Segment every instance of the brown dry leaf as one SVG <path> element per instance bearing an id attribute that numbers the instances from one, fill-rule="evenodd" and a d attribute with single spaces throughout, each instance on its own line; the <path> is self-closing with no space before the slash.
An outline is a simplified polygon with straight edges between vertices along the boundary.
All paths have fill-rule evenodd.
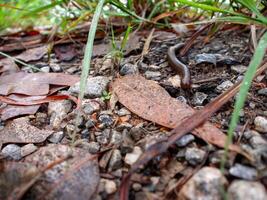
<path id="1" fill-rule="evenodd" d="M 18 67 L 12 59 L 6 58 L 1 60 L 0 61 L 0 73 L 7 75 L 5 74 L 11 74 L 19 71 L 19 68 Z"/>
<path id="2" fill-rule="evenodd" d="M 7 105 L 7 106 L 1 109 L 0 110 L 0 115 L 2 120 L 6 120 L 14 117 L 22 115 L 26 115 L 35 114 L 39 108 L 41 106 L 39 105 L 25 106 L 21 106 Z"/>
<path id="3" fill-rule="evenodd" d="M 47 46 L 42 46 L 40 47 L 32 48 L 25 51 L 15 57 L 16 58 L 25 62 L 34 61 L 40 60 L 47 52 Z"/>
<path id="4" fill-rule="evenodd" d="M 139 75 L 130 75 L 115 80 L 113 84 L 113 91 L 118 98 L 120 103 L 121 103 L 131 111 L 136 114 L 145 119 L 156 123 L 169 128 L 175 128 L 179 124 L 185 119 L 194 113 L 194 109 L 187 105 L 173 98 L 169 95 L 165 89 L 160 86 L 155 82 L 150 80 L 147 80 L 143 77 Z M 207 121 L 205 124 L 195 129 L 193 133 L 197 136 L 210 143 L 220 147 L 224 147 L 226 136 L 217 128 Z M 232 149 L 232 145 L 230 148 Z"/>
<path id="5" fill-rule="evenodd" d="M 31 197 L 31 199 L 40 199 L 38 198 L 47 199 L 70 200 L 74 199 L 85 200 L 92 199 L 97 189 L 100 177 L 99 176 L 99 171 L 96 157 L 90 154 L 84 150 L 63 145 L 56 145 L 52 144 L 45 147 L 40 148 L 38 151 L 26 157 L 25 162 L 30 163 L 36 166 L 41 169 L 46 167 L 57 161 L 66 158 L 70 158 L 58 164 L 50 169 L 46 170 L 33 186 L 30 189 L 25 195 L 25 199 L 29 199 L 26 197 Z"/>
<path id="6" fill-rule="evenodd" d="M 58 45 L 54 47 L 54 51 L 58 60 L 63 61 L 69 61 L 76 57 L 77 56 L 77 52 L 74 45 L 64 44 L 60 45 Z"/>
<path id="7" fill-rule="evenodd" d="M 1 162 L 0 177 L 0 199 L 2 200 L 9 199 L 7 200 L 12 200 L 19 199 L 19 194 L 23 192 L 24 188 L 29 188 L 26 186 L 30 186 L 32 185 L 32 181 L 39 171 L 35 166 L 29 163 L 17 162 L 12 162 L 6 161 L 2 163 Z"/>
<path id="8" fill-rule="evenodd" d="M 50 102 L 67 99 L 71 99 L 72 97 L 69 95 L 59 95 L 43 96 L 31 96 L 16 94 L 12 94 L 8 96 L 1 96 L 0 94 L 0 101 L 1 101 L 10 105 L 18 105 L 23 106 L 36 105 Z M 15 98 L 11 98 L 14 96 L 15 96 Z M 0 112 L 1 114 L 1 110 Z M 40 97 L 42 98 L 39 98 Z"/>
<path id="9" fill-rule="evenodd" d="M 29 95 L 44 95 L 48 94 L 49 90 L 49 84 L 55 85 L 70 86 L 75 84 L 75 83 L 79 81 L 79 77 L 77 76 L 64 74 L 62 73 L 33 73 L 17 72 L 19 73 L 14 73 L 9 75 L 1 76 L 0 83 L 0 94 L 3 95 L 7 95 L 13 93 Z"/>
<path id="10" fill-rule="evenodd" d="M 8 143 L 40 143 L 46 140 L 47 137 L 49 136 L 54 132 L 51 130 L 41 130 L 31 125 L 30 126 L 29 120 L 26 116 L 21 118 L 15 119 L 7 123 L 3 130 L 0 131 L 0 142 L 1 144 Z"/>

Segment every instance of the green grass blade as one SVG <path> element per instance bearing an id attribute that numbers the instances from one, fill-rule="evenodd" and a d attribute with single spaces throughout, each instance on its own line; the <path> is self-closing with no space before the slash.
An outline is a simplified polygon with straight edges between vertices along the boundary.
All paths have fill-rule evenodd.
<path id="1" fill-rule="evenodd" d="M 132 28 L 130 24 L 129 24 L 125 33 L 121 44 L 120 51 L 123 51 L 125 49 L 129 36 L 130 32 L 131 34 Z"/>
<path id="2" fill-rule="evenodd" d="M 191 6 L 195 8 L 199 8 L 203 10 L 215 12 L 217 12 L 221 13 L 234 15 L 239 16 L 243 16 L 242 14 L 238 13 L 223 9 L 213 6 L 201 3 L 193 2 L 195 1 L 183 0 L 173 0 L 176 2 L 184 4 Z"/>
<path id="3" fill-rule="evenodd" d="M 216 21 L 221 22 L 227 22 L 239 24 L 249 25 L 252 24 L 256 24 L 261 26 L 265 25 L 264 26 L 266 25 L 262 23 L 263 22 L 257 20 L 257 19 L 247 17 L 239 16 L 229 16 L 225 17 L 219 17 L 215 19 Z"/>
<path id="4" fill-rule="evenodd" d="M 224 172 L 224 167 L 228 154 L 229 149 L 229 145 L 232 143 L 233 133 L 238 122 L 241 109 L 242 109 L 245 103 L 246 97 L 257 69 L 261 63 L 265 54 L 265 52 L 267 48 L 267 32 L 265 32 L 265 33 L 260 40 L 258 45 L 253 56 L 248 68 L 246 72 L 240 88 L 240 90 L 236 100 L 234 110 L 231 119 L 230 125 L 228 131 L 228 135 L 227 140 L 225 144 L 225 152 L 224 156 L 221 161 L 221 171 Z"/>
<path id="5" fill-rule="evenodd" d="M 253 12 L 251 13 L 255 13 L 255 14 L 258 18 L 260 20 L 264 23 L 267 24 L 267 18 L 263 15 L 262 15 L 257 7 L 256 2 L 252 0 L 235 0 L 247 8 L 251 11 Z"/>
<path id="6" fill-rule="evenodd" d="M 82 71 L 80 83 L 80 90 L 79 95 L 78 97 L 80 103 L 84 97 L 85 88 L 89 71 L 90 69 L 90 65 L 93 49 L 93 45 L 96 31 L 98 23 L 103 6 L 105 2 L 105 0 L 99 0 L 99 1 L 94 14 L 90 28 L 89 34 L 88 35 L 87 42 L 85 50 L 84 57 L 82 64 Z"/>
<path id="7" fill-rule="evenodd" d="M 54 7 L 63 3 L 65 1 L 63 0 L 59 0 L 55 1 L 50 4 L 34 9 L 24 14 L 23 17 L 26 17 L 35 15 L 46 10 L 48 10 Z"/>

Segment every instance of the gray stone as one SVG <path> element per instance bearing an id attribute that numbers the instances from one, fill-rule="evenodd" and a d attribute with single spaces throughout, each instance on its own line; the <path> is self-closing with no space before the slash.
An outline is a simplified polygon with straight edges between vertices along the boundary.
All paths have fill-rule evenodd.
<path id="1" fill-rule="evenodd" d="M 200 163 L 201 163 L 205 156 L 205 151 L 202 150 L 194 147 L 190 148 L 186 148 L 185 157 L 186 160 L 192 165 L 196 165 Z"/>
<path id="2" fill-rule="evenodd" d="M 121 117 L 127 115 L 131 115 L 131 112 L 125 108 L 122 108 L 114 113 L 118 114 L 117 115 Z"/>
<path id="3" fill-rule="evenodd" d="M 265 133 L 267 133 L 267 118 L 261 116 L 257 116 L 254 121 L 255 129 L 260 132 Z"/>
<path id="4" fill-rule="evenodd" d="M 109 143 L 110 133 L 110 129 L 106 129 L 101 132 L 95 132 L 95 134 L 97 142 L 98 142 L 103 145 L 105 145 Z"/>
<path id="5" fill-rule="evenodd" d="M 267 199 L 267 195 L 266 191 L 264 187 L 261 183 L 257 182 L 252 182 L 240 180 L 237 180 L 232 182 L 228 189 L 228 199 L 231 200 L 265 200 Z"/>
<path id="6" fill-rule="evenodd" d="M 249 180 L 255 180 L 257 178 L 258 174 L 256 169 L 254 168 L 239 164 L 235 164 L 234 166 L 229 169 L 229 173 L 233 176 L 244 179 Z"/>
<path id="7" fill-rule="evenodd" d="M 225 81 L 216 87 L 216 90 L 219 92 L 223 92 L 227 90 L 228 89 L 233 86 L 233 83 L 231 81 L 227 80 Z"/>
<path id="8" fill-rule="evenodd" d="M 131 137 L 135 140 L 133 141 L 138 141 L 142 138 L 144 133 L 143 132 L 142 127 L 143 129 L 143 123 L 139 123 L 141 124 L 137 124 L 135 127 L 131 128 L 130 133 Z"/>
<path id="9" fill-rule="evenodd" d="M 252 136 L 249 140 L 250 145 L 254 148 L 256 149 L 260 147 L 260 146 L 264 146 L 267 145 L 267 141 L 260 135 L 256 135 Z"/>
<path id="10" fill-rule="evenodd" d="M 63 131 L 61 131 L 53 133 L 50 137 L 49 135 L 48 141 L 55 144 L 59 143 L 62 139 L 63 139 L 64 135 Z"/>
<path id="11" fill-rule="evenodd" d="M 234 65 L 232 66 L 231 67 L 231 71 L 237 74 L 242 74 L 246 72 L 247 68 L 247 66 L 241 65 Z"/>
<path id="12" fill-rule="evenodd" d="M 121 150 L 122 154 L 125 154 L 133 151 L 134 142 L 131 137 L 128 131 L 126 130 L 128 129 L 124 129 L 122 133 L 122 139 L 123 141 L 121 145 Z"/>
<path id="13" fill-rule="evenodd" d="M 113 119 L 110 115 L 106 114 L 103 114 L 99 116 L 98 121 L 103 125 L 100 127 L 104 128 L 109 127 L 112 125 L 113 125 L 114 120 Z"/>
<path id="14" fill-rule="evenodd" d="M 48 66 L 44 67 L 43 66 L 40 70 L 45 73 L 49 73 L 50 71 L 50 67 Z"/>
<path id="15" fill-rule="evenodd" d="M 114 149 L 112 153 L 111 157 L 109 161 L 109 171 L 112 171 L 120 168 L 122 164 L 122 157 L 120 151 L 118 149 Z"/>
<path id="16" fill-rule="evenodd" d="M 100 109 L 100 103 L 95 100 L 92 100 L 88 99 L 84 101 L 83 100 L 82 107 L 85 114 L 90 115 L 95 112 L 98 112 Z"/>
<path id="17" fill-rule="evenodd" d="M 86 129 L 87 128 L 91 128 L 94 127 L 96 122 L 95 123 L 92 119 L 88 119 L 88 120 L 85 124 Z"/>
<path id="18" fill-rule="evenodd" d="M 196 200 L 220 200 L 222 199 L 221 190 L 227 183 L 227 181 L 220 171 L 218 169 L 210 167 L 205 167 L 201 169 L 195 174 L 186 183 L 185 183 L 179 193 L 179 195 L 177 199 Z"/>
<path id="19" fill-rule="evenodd" d="M 137 146 L 135 146 L 133 150 L 133 152 L 129 153 L 127 153 L 124 160 L 126 164 L 130 165 L 130 166 L 135 163 L 142 154 L 143 152 L 141 148 Z"/>
<path id="20" fill-rule="evenodd" d="M 60 65 L 56 63 L 50 63 L 50 68 L 51 68 L 53 72 L 59 72 L 63 71 Z"/>
<path id="21" fill-rule="evenodd" d="M 197 54 L 195 57 L 196 66 L 197 65 L 203 63 L 210 63 L 214 65 L 215 66 L 216 66 L 217 60 L 216 55 L 214 54 L 203 53 L 201 54 Z"/>
<path id="22" fill-rule="evenodd" d="M 161 73 L 159 72 L 150 71 L 146 71 L 145 74 L 144 74 L 147 79 L 156 80 L 160 80 L 161 76 Z"/>
<path id="23" fill-rule="evenodd" d="M 21 151 L 21 147 L 18 146 L 14 144 L 9 144 L 3 148 L 2 151 L 2 155 L 5 157 L 10 158 L 16 160 L 20 160 L 22 158 Z"/>
<path id="24" fill-rule="evenodd" d="M 117 187 L 115 182 L 111 180 L 101 178 L 100 183 L 100 185 L 103 185 L 103 190 L 108 194 L 112 194 L 116 192 L 117 191 Z"/>
<path id="25" fill-rule="evenodd" d="M 69 113 L 72 107 L 72 102 L 69 100 L 63 100 L 61 101 L 49 102 L 48 107 L 48 114 L 50 117 L 50 125 L 52 125 L 52 127 L 56 129 L 60 128 L 61 123 L 64 118 L 66 117 L 67 113 Z"/>
<path id="26" fill-rule="evenodd" d="M 195 138 L 194 135 L 190 134 L 187 134 L 183 136 L 178 140 L 176 141 L 176 145 L 179 147 L 184 147 L 193 141 L 194 141 Z"/>
<path id="27" fill-rule="evenodd" d="M 96 142 L 89 142 L 87 146 L 88 148 L 89 153 L 93 153 L 92 154 L 99 152 L 100 148 L 100 144 Z"/>
<path id="28" fill-rule="evenodd" d="M 122 141 L 122 136 L 120 132 L 114 130 L 113 129 L 111 134 L 113 135 L 111 135 L 110 144 L 116 145 L 120 145 Z"/>
<path id="29" fill-rule="evenodd" d="M 259 90 L 258 89 L 258 94 L 267 96 L 267 88 L 263 88 Z"/>
<path id="30" fill-rule="evenodd" d="M 203 105 L 204 101 L 207 99 L 208 95 L 202 92 L 197 92 L 194 94 L 193 101 L 192 103 L 196 106 L 200 106 Z"/>
<path id="31" fill-rule="evenodd" d="M 87 80 L 86 88 L 84 93 L 85 97 L 90 98 L 92 98 L 101 97 L 103 93 L 107 88 L 109 82 L 109 78 L 107 77 L 101 76 L 97 76 L 95 77 L 89 77 Z M 69 91 L 72 93 L 77 95 L 79 92 L 80 88 L 80 84 L 78 81 L 76 84 L 70 87 Z"/>
<path id="32" fill-rule="evenodd" d="M 125 75 L 134 74 L 138 74 L 139 70 L 138 72 L 138 68 L 137 65 L 131 64 L 132 63 L 127 63 L 123 65 L 120 69 L 120 75 L 124 76 Z"/>

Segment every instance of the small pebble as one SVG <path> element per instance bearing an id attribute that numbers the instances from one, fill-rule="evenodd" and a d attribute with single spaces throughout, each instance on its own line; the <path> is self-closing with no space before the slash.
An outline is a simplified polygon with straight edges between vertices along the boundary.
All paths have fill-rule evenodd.
<path id="1" fill-rule="evenodd" d="M 127 163 L 129 165 L 131 165 L 137 161 L 140 156 L 141 156 L 143 152 L 141 148 L 137 146 L 135 146 L 133 150 L 133 152 L 129 153 L 127 153 L 124 160 L 126 164 Z"/>
<path id="2" fill-rule="evenodd" d="M 255 129 L 260 132 L 265 133 L 267 133 L 267 118 L 261 116 L 257 116 L 254 121 Z"/>
<path id="3" fill-rule="evenodd" d="M 62 69 L 60 65 L 56 63 L 50 63 L 50 68 L 51 68 L 53 72 L 62 72 Z"/>
<path id="4" fill-rule="evenodd" d="M 202 92 L 197 92 L 194 94 L 193 101 L 192 103 L 196 106 L 200 106 L 203 105 L 204 101 L 207 99 L 208 95 Z"/>
<path id="5" fill-rule="evenodd" d="M 194 135 L 190 134 L 187 134 L 183 136 L 178 140 L 176 141 L 176 145 L 179 147 L 184 147 L 186 146 L 193 141 L 194 141 L 195 138 Z"/>
<path id="6" fill-rule="evenodd" d="M 105 145 L 109 143 L 110 133 L 110 129 L 106 129 L 101 132 L 95 132 L 95 134 L 97 142 L 98 142 L 103 145 Z"/>
<path id="7" fill-rule="evenodd" d="M 185 157 L 186 160 L 192 165 L 196 165 L 202 162 L 205 156 L 205 151 L 202 150 L 197 148 L 191 147 L 193 148 L 186 148 Z"/>
<path id="8" fill-rule="evenodd" d="M 87 79 L 87 83 L 86 88 L 84 93 L 85 97 L 90 98 L 94 98 L 101 97 L 104 91 L 106 91 L 109 82 L 109 78 L 104 76 L 97 76 L 95 77 L 90 77 Z M 77 83 L 69 88 L 69 91 L 73 94 L 78 95 L 79 93 L 80 88 L 80 84 L 78 81 Z"/>
<path id="9" fill-rule="evenodd" d="M 83 100 L 82 107 L 85 114 L 90 115 L 95 112 L 98 112 L 100 109 L 100 103 L 95 100 L 92 100 L 88 99 L 84 101 Z"/>
<path id="10" fill-rule="evenodd" d="M 105 179 L 101 179 L 100 183 L 101 182 L 104 183 L 104 189 L 107 194 L 112 194 L 116 192 L 117 191 L 117 187 L 115 182 L 111 180 Z"/>
<path id="11" fill-rule="evenodd" d="M 117 145 L 121 144 L 122 140 L 122 136 L 120 132 L 113 130 L 112 130 L 110 142 L 110 144 Z"/>
<path id="12" fill-rule="evenodd" d="M 266 191 L 264 187 L 261 183 L 257 182 L 252 182 L 241 180 L 234 180 L 230 185 L 228 189 L 228 199 L 231 200 L 265 200 L 267 199 L 267 195 Z"/>
<path id="13" fill-rule="evenodd" d="M 38 149 L 37 146 L 36 146 L 33 144 L 26 144 L 28 145 L 23 145 L 25 146 L 21 147 L 21 156 L 24 157 L 34 152 Z"/>
<path id="14" fill-rule="evenodd" d="M 102 128 L 105 127 L 103 128 L 109 127 L 113 124 L 114 120 L 113 119 L 110 115 L 106 114 L 103 114 L 99 116 L 98 121 L 103 125 L 101 126 Z"/>
<path id="15" fill-rule="evenodd" d="M 64 135 L 63 131 L 61 131 L 53 133 L 50 137 L 49 135 L 48 141 L 55 144 L 59 143 L 62 139 L 63 139 Z"/>
<path id="16" fill-rule="evenodd" d="M 21 151 L 21 147 L 17 146 L 19 145 L 11 144 L 9 144 L 3 148 L 1 153 L 2 153 L 3 156 L 9 158 L 16 160 L 20 160 L 22 158 Z"/>
<path id="17" fill-rule="evenodd" d="M 225 177 L 224 177 L 219 169 L 211 167 L 205 167 L 201 169 L 196 173 L 185 183 L 180 191 L 177 199 L 196 200 L 220 200 L 222 199 L 221 190 L 227 183 L 227 181 Z"/>
<path id="18" fill-rule="evenodd" d="M 120 69 L 120 75 L 124 76 L 125 75 L 134 74 L 138 74 L 138 69 L 137 65 L 131 64 L 132 63 L 127 63 L 123 65 Z"/>
<path id="19" fill-rule="evenodd" d="M 231 67 L 231 71 L 237 74 L 242 74 L 246 72 L 247 68 L 247 66 L 241 65 L 234 65 L 232 66 Z"/>
<path id="20" fill-rule="evenodd" d="M 122 164 L 122 157 L 120 151 L 117 149 L 115 149 L 112 153 L 111 157 L 109 161 L 109 170 L 107 171 L 112 171 L 120 168 Z"/>
<path id="21" fill-rule="evenodd" d="M 131 115 L 131 112 L 125 108 L 122 108 L 114 113 L 118 114 L 117 115 L 121 117 L 127 115 Z"/>
<path id="22" fill-rule="evenodd" d="M 60 100 L 62 101 L 49 102 L 48 107 L 48 114 L 50 117 L 50 124 L 51 124 L 53 128 L 58 129 L 60 126 L 62 121 L 70 111 L 72 107 L 72 102 L 69 100 Z"/>
<path id="23" fill-rule="evenodd" d="M 223 92 L 227 90 L 228 89 L 233 86 L 233 83 L 231 81 L 227 80 L 225 81 L 216 87 L 216 90 L 219 92 Z"/>
<path id="24" fill-rule="evenodd" d="M 145 74 L 144 74 L 147 79 L 156 80 L 160 80 L 161 78 L 161 73 L 159 72 L 150 71 L 146 71 Z"/>
<path id="25" fill-rule="evenodd" d="M 235 164 L 234 166 L 229 169 L 229 173 L 233 176 L 244 179 L 249 180 L 255 180 L 257 178 L 258 174 L 256 169 L 254 168 L 239 164 Z"/>
<path id="26" fill-rule="evenodd" d="M 44 67 L 43 66 L 40 70 L 45 73 L 49 73 L 50 71 L 50 67 L 48 66 Z"/>
<path id="27" fill-rule="evenodd" d="M 267 88 L 263 88 L 259 90 L 258 89 L 258 94 L 267 96 Z"/>

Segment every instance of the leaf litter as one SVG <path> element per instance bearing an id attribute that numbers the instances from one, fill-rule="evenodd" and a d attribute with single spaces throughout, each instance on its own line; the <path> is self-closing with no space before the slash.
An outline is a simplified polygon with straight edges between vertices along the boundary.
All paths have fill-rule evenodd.
<path id="1" fill-rule="evenodd" d="M 130 110 L 134 113 L 143 118 L 169 128 L 174 128 L 181 123 L 195 112 L 193 108 L 171 97 L 166 90 L 153 81 L 145 79 L 145 78 L 139 75 L 130 75 L 115 80 L 113 87 L 113 91 L 118 98 L 119 102 L 121 103 Z M 226 136 L 219 129 L 208 122 L 205 122 L 202 126 L 195 129 L 192 133 L 201 138 L 209 143 L 213 144 L 220 147 L 224 147 Z M 237 148 L 231 148 L 235 150 Z"/>
<path id="2" fill-rule="evenodd" d="M 8 162 L 2 163 L 0 177 L 0 189 L 0 199 L 16 200 L 22 198 L 39 199 L 80 199 L 82 200 L 93 199 L 99 183 L 99 171 L 96 159 L 96 156 L 93 156 L 84 150 L 63 145 L 51 144 L 45 147 L 42 147 L 36 152 L 29 156 L 23 161 L 15 163 L 13 162 Z"/>

